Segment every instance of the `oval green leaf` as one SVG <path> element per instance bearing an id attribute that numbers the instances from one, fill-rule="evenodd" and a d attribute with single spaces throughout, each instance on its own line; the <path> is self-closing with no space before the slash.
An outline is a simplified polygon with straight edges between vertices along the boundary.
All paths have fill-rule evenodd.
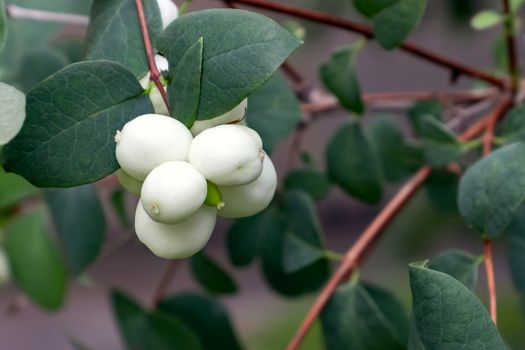
<path id="1" fill-rule="evenodd" d="M 231 276 L 220 266 L 202 251 L 201 251 L 190 258 L 190 267 L 193 275 L 198 282 L 208 291 L 213 294 L 231 294 L 237 292 L 237 285 Z"/>

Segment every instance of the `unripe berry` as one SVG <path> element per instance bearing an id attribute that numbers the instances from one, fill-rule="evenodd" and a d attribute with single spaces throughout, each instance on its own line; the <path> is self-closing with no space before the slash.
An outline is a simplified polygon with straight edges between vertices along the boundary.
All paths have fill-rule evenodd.
<path id="1" fill-rule="evenodd" d="M 143 182 L 136 179 L 131 176 L 121 169 L 119 169 L 116 173 L 119 181 L 123 188 L 129 192 L 134 194 L 138 196 L 140 196 L 140 194 Z"/>
<path id="2" fill-rule="evenodd" d="M 262 173 L 256 180 L 248 184 L 236 186 L 221 186 L 219 187 L 224 205 L 222 209 L 218 211 L 218 216 L 229 218 L 240 218 L 254 215 L 265 209 L 270 203 L 275 193 L 277 182 L 277 177 L 276 172 L 270 157 L 266 156 L 264 160 Z"/>
<path id="3" fill-rule="evenodd" d="M 116 150 L 116 158 L 122 169 L 130 175 L 139 181 L 144 180 L 151 170 L 159 165 L 168 161 L 178 160 L 186 161 L 189 148 L 192 141 L 192 136 L 188 129 L 181 123 L 173 118 L 165 116 L 152 114 L 148 114 L 137 117 L 126 124 L 121 131 L 118 131 L 114 138 L 117 143 Z"/>
<path id="4" fill-rule="evenodd" d="M 261 147 L 262 143 L 254 137 L 253 133 L 247 131 L 246 127 L 238 125 L 221 125 L 216 127 L 204 130 L 203 132 L 196 136 L 190 147 L 188 158 L 189 162 L 207 179 L 219 186 L 225 186 L 246 184 L 255 180 L 260 174 L 262 170 L 262 164 L 265 154 Z"/>
<path id="5" fill-rule="evenodd" d="M 146 178 L 142 187 L 141 194 L 141 203 L 144 209 L 150 217 L 155 221 L 167 224 L 173 224 L 181 221 L 197 211 L 203 204 L 207 194 L 207 187 L 206 180 L 191 164 L 181 161 L 171 161 L 162 164 L 153 169 Z"/>
<path id="6" fill-rule="evenodd" d="M 194 136 L 195 136 L 205 130 L 219 125 L 226 124 L 233 124 L 240 123 L 244 122 L 244 118 L 247 110 L 248 100 L 246 97 L 241 103 L 226 113 L 211 119 L 205 120 L 196 120 L 190 130 Z"/>
<path id="7" fill-rule="evenodd" d="M 180 258 L 185 258 L 194 254 L 203 248 L 208 241 L 213 231 L 216 220 L 216 209 L 209 206 L 203 206 L 196 212 L 184 220 L 176 224 L 170 225 L 159 223 L 152 220 L 147 214 L 140 203 L 138 203 L 135 215 L 135 230 L 140 241 L 144 244 L 157 256 L 168 259 Z"/>

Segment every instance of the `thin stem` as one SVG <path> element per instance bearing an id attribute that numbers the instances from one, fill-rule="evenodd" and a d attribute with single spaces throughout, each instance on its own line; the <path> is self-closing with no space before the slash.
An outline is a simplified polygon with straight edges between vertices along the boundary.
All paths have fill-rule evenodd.
<path id="1" fill-rule="evenodd" d="M 502 98 L 501 102 L 497 105 L 492 112 L 488 121 L 485 128 L 485 133 L 482 140 L 483 144 L 483 155 L 487 155 L 491 152 L 494 138 L 495 127 L 497 123 L 504 115 L 510 107 L 512 103 L 512 99 L 508 96 Z"/>
<path id="2" fill-rule="evenodd" d="M 288 350 L 294 350 L 298 348 L 314 322 L 328 301 L 339 285 L 359 264 L 363 255 L 378 238 L 383 230 L 409 201 L 428 177 L 431 171 L 430 166 L 426 166 L 419 169 L 417 173 L 407 182 L 403 185 L 399 191 L 380 212 L 352 246 L 346 253 L 342 262 L 325 286 L 308 312 L 294 336 L 286 348 Z M 467 140 L 476 136 L 483 131 L 487 124 L 495 112 L 492 113 L 478 121 L 459 136 L 460 140 Z"/>
<path id="3" fill-rule="evenodd" d="M 152 307 L 156 307 L 166 294 L 167 290 L 168 290 L 173 279 L 181 264 L 180 260 L 173 260 L 169 261 L 165 270 L 154 293 L 152 300 Z"/>
<path id="4" fill-rule="evenodd" d="M 154 56 L 146 18 L 143 5 L 142 0 L 136 0 L 135 2 L 136 4 L 138 17 L 143 39 L 150 72 L 150 80 L 154 82 L 162 97 L 166 106 L 170 111 L 170 108 L 167 94 L 162 83 L 160 79 L 161 75 L 154 60 Z"/>
<path id="5" fill-rule="evenodd" d="M 241 4 L 285 14 L 325 24 L 358 33 L 370 39 L 374 38 L 373 29 L 369 26 L 342 18 L 324 13 L 298 7 L 283 4 L 264 0 L 229 0 L 229 2 Z M 502 89 L 506 87 L 506 82 L 502 79 L 485 72 L 455 61 L 449 58 L 418 46 L 409 42 L 405 42 L 399 48 L 405 51 L 425 60 L 446 68 L 451 69 L 453 73 L 459 73 L 470 76 L 477 79 L 482 80 Z"/>
<path id="6" fill-rule="evenodd" d="M 496 289 L 494 269 L 493 249 L 493 245 L 491 240 L 486 239 L 484 242 L 484 246 L 485 266 L 487 278 L 487 283 L 489 295 L 490 309 L 490 314 L 494 324 L 497 324 L 497 304 Z"/>
<path id="7" fill-rule="evenodd" d="M 56 12 L 41 10 L 26 8 L 10 4 L 9 3 L 6 7 L 6 12 L 7 16 L 13 18 L 28 19 L 40 21 L 53 22 L 60 23 L 77 25 L 82 26 L 87 26 L 89 22 L 89 17 L 81 15 Z"/>
<path id="8" fill-rule="evenodd" d="M 515 14 L 512 12 L 509 0 L 502 0 L 503 11 L 505 15 L 504 28 L 504 33 L 506 44 L 507 55 L 508 65 L 508 72 L 511 79 L 511 91 L 514 96 L 517 92 L 519 87 L 519 73 L 518 56 L 515 38 L 514 35 L 514 18 Z"/>

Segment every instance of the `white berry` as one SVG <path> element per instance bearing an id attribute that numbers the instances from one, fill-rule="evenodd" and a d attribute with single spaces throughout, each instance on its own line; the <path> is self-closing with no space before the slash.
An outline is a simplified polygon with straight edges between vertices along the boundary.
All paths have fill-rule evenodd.
<path id="1" fill-rule="evenodd" d="M 181 161 L 171 161 L 162 164 L 153 169 L 146 178 L 142 187 L 141 194 L 141 202 L 144 209 L 150 217 L 155 221 L 167 224 L 173 224 L 181 221 L 197 211 L 203 204 L 207 194 L 207 185 L 206 180 L 191 164 Z"/>
<path id="2" fill-rule="evenodd" d="M 216 126 L 224 124 L 237 123 L 244 123 L 244 119 L 247 109 L 248 100 L 246 97 L 241 103 L 226 113 L 211 119 L 205 120 L 196 120 L 190 130 L 194 136 L 195 136 L 205 130 Z"/>
<path id="3" fill-rule="evenodd" d="M 135 215 L 135 230 L 140 241 L 144 244 L 157 256 L 168 259 L 181 258 L 185 258 L 190 256 L 201 250 L 208 241 L 213 231 L 216 220 L 216 208 L 208 206 L 203 206 L 196 212 L 183 221 L 176 224 L 170 225 L 159 223 L 152 220 L 147 214 L 140 203 L 138 203 Z"/>
<path id="4" fill-rule="evenodd" d="M 122 169 L 130 175 L 139 181 L 144 180 L 151 170 L 164 162 L 176 160 L 186 161 L 188 152 L 193 139 L 191 134 L 187 128 L 181 123 L 175 119 L 165 116 L 153 114 L 148 114 L 137 117 L 126 124 L 123 128 L 115 137 L 117 143 L 116 150 L 116 158 Z"/>
<path id="5" fill-rule="evenodd" d="M 224 206 L 218 213 L 219 216 L 229 218 L 240 218 L 254 215 L 265 209 L 271 201 L 275 193 L 277 182 L 277 177 L 275 169 L 270 157 L 266 156 L 264 160 L 262 173 L 256 180 L 248 184 L 236 186 L 219 186 Z"/>
<path id="6" fill-rule="evenodd" d="M 159 90 L 156 86 L 153 86 L 149 94 L 150 99 L 154 108 L 156 114 L 169 115 L 169 111 L 165 103 Z M 169 64 L 166 58 L 160 55 L 155 55 L 154 59 L 157 67 L 160 73 L 167 72 L 169 68 Z M 140 85 L 145 89 L 149 86 L 150 82 L 150 75 L 149 71 L 146 75 L 139 80 Z M 164 87 L 165 92 L 167 87 Z"/>
<path id="7" fill-rule="evenodd" d="M 116 174 L 119 181 L 123 188 L 129 192 L 130 192 L 136 195 L 140 195 L 141 190 L 143 182 L 136 179 L 131 176 L 121 169 L 119 169 Z"/>
<path id="8" fill-rule="evenodd" d="M 157 0 L 162 22 L 162 28 L 164 29 L 174 20 L 178 17 L 178 9 L 175 3 L 171 0 Z"/>
<path id="9" fill-rule="evenodd" d="M 191 145 L 188 156 L 189 162 L 207 179 L 218 185 L 237 185 L 246 184 L 255 180 L 260 174 L 262 170 L 262 164 L 264 157 L 264 152 L 259 142 L 254 139 L 253 134 L 246 131 L 246 127 L 237 125 L 221 125 L 206 130 L 196 136 Z"/>

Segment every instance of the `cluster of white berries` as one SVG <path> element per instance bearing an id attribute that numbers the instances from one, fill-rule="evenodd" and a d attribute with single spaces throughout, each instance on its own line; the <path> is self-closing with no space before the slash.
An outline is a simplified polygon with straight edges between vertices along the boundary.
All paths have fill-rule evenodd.
<path id="1" fill-rule="evenodd" d="M 229 218 L 238 218 L 254 215 L 267 207 L 274 196 L 277 181 L 275 169 L 269 157 L 265 154 L 260 136 L 253 130 L 242 124 L 247 103 L 245 99 L 241 104 L 228 113 L 210 120 L 196 122 L 190 130 L 174 118 L 157 114 L 142 115 L 129 122 L 115 135 L 117 160 L 121 168 L 117 173 L 120 182 L 127 190 L 140 196 L 135 215 L 135 229 L 139 239 L 156 255 L 166 258 L 185 258 L 202 249 L 209 239 L 214 228 L 217 215 Z"/>

